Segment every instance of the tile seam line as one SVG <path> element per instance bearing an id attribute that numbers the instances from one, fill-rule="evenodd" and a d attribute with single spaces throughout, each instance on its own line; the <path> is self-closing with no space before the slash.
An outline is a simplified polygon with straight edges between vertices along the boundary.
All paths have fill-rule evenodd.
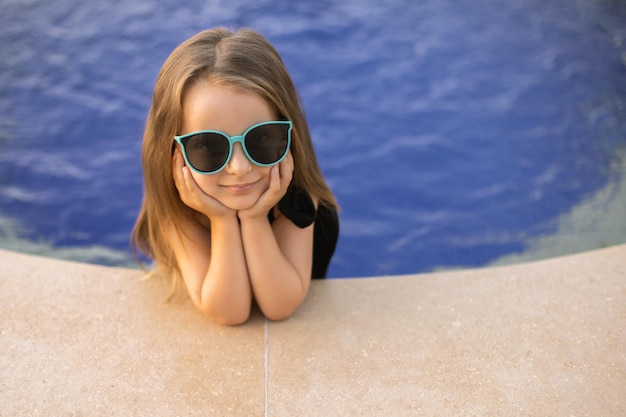
<path id="1" fill-rule="evenodd" d="M 268 395 L 269 385 L 268 387 L 269 379 L 269 328 L 268 319 L 264 317 L 264 376 L 265 380 L 264 383 L 265 387 L 264 392 L 264 416 L 268 417 Z"/>

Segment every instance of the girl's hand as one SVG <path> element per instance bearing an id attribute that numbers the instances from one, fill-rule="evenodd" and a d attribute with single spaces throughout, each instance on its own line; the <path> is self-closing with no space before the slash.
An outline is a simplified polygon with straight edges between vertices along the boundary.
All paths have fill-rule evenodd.
<path id="1" fill-rule="evenodd" d="M 197 211 L 206 215 L 209 219 L 213 220 L 220 217 L 227 217 L 236 215 L 235 211 L 223 205 L 219 201 L 203 192 L 192 177 L 190 168 L 186 166 L 181 152 L 178 148 L 175 149 L 172 161 L 172 169 L 174 181 L 180 197 L 184 204 Z"/>
<path id="2" fill-rule="evenodd" d="M 292 179 L 294 166 L 292 154 L 288 153 L 284 160 L 279 164 L 272 167 L 270 173 L 270 180 L 268 189 L 263 193 L 257 201 L 251 208 L 244 210 L 240 210 L 237 214 L 240 219 L 267 218 L 268 213 L 280 200 L 285 195 Z"/>

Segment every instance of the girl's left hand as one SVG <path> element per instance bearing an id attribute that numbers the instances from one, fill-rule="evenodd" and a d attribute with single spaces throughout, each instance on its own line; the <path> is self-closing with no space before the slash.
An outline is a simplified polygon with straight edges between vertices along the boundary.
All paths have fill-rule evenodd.
<path id="1" fill-rule="evenodd" d="M 270 180 L 268 189 L 264 192 L 253 206 L 248 209 L 238 211 L 238 217 L 241 219 L 249 219 L 261 217 L 267 218 L 268 213 L 280 200 L 286 193 L 292 179 L 294 167 L 293 158 L 290 151 L 283 161 L 279 164 L 272 167 L 270 173 Z"/>

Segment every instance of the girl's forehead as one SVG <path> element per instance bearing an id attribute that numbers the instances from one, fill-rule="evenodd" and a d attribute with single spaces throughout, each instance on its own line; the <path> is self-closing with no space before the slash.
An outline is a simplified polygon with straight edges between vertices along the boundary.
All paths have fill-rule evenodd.
<path id="1" fill-rule="evenodd" d="M 231 135 L 239 135 L 249 127 L 255 124 L 276 119 L 278 115 L 273 105 L 256 93 L 230 87 L 201 82 L 190 86 L 183 99 L 182 128 L 184 133 L 201 130 L 219 130 Z"/>

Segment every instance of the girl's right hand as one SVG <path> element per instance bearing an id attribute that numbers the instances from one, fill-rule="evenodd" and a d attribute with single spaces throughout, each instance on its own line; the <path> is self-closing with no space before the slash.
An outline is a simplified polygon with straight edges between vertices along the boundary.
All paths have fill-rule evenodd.
<path id="1" fill-rule="evenodd" d="M 172 161 L 172 170 L 174 181 L 180 197 L 184 204 L 197 211 L 205 215 L 212 220 L 225 217 L 236 217 L 236 212 L 220 203 L 219 201 L 202 191 L 192 176 L 190 170 L 186 165 L 181 150 L 175 149 Z"/>

